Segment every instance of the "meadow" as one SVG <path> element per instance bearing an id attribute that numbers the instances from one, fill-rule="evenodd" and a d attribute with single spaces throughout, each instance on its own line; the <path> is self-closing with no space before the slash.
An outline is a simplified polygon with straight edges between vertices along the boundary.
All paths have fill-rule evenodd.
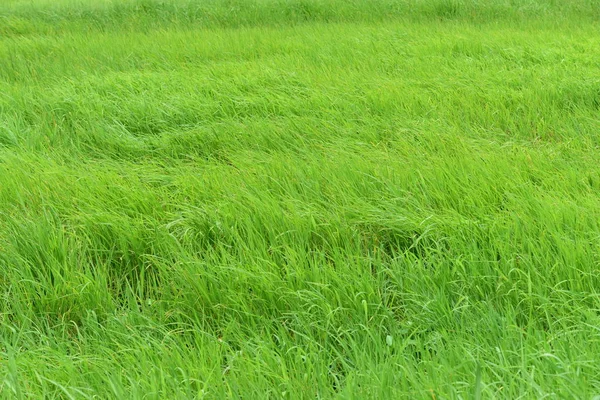
<path id="1" fill-rule="evenodd" d="M 0 398 L 15 399 L 520 399 L 597 399 L 600 394 L 600 146 L 600 4 L 594 0 L 161 0 L 4 0 L 0 2 L 0 376 Z"/>

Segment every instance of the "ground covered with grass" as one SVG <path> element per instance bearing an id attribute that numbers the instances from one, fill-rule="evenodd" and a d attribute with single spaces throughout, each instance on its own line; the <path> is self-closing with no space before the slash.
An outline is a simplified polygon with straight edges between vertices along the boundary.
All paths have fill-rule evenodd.
<path id="1" fill-rule="evenodd" d="M 271 398 L 311 399 L 590 398 L 600 394 L 600 60 L 600 8 L 596 1 L 354 0 L 179 0 L 81 1 L 4 0 L 0 5 L 0 391 L 2 398 L 62 399 Z"/>

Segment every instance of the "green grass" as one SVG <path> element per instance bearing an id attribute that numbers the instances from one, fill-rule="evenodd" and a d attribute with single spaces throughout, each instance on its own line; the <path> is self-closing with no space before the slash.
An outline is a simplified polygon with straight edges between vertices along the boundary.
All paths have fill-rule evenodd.
<path id="1" fill-rule="evenodd" d="M 600 394 L 600 83 L 598 59 L 600 6 L 596 1 L 506 0 L 332 0 L 90 1 L 3 0 L 0 11 L 0 397 L 23 399 L 173 399 L 196 398 L 384 399 L 523 398 L 591 399 Z"/>

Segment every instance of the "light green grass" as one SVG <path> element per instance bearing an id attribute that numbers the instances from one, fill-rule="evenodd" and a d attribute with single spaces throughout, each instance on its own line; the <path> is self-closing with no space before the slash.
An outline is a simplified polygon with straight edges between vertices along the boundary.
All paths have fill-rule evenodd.
<path id="1" fill-rule="evenodd" d="M 3 0 L 0 11 L 0 397 L 24 399 L 133 399 L 200 398 L 381 399 L 524 398 L 591 399 L 600 393 L 600 143 L 599 6 L 596 1 L 342 0 L 84 1 Z"/>

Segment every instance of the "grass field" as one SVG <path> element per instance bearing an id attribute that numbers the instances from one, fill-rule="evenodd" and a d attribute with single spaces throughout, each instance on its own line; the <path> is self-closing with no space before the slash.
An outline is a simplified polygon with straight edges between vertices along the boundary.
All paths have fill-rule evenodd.
<path id="1" fill-rule="evenodd" d="M 0 398 L 31 399 L 268 399 L 448 399 L 529 398 L 592 399 L 600 393 L 600 4 L 595 0 L 204 0 L 58 0 L 1 0 L 0 11 Z"/>

